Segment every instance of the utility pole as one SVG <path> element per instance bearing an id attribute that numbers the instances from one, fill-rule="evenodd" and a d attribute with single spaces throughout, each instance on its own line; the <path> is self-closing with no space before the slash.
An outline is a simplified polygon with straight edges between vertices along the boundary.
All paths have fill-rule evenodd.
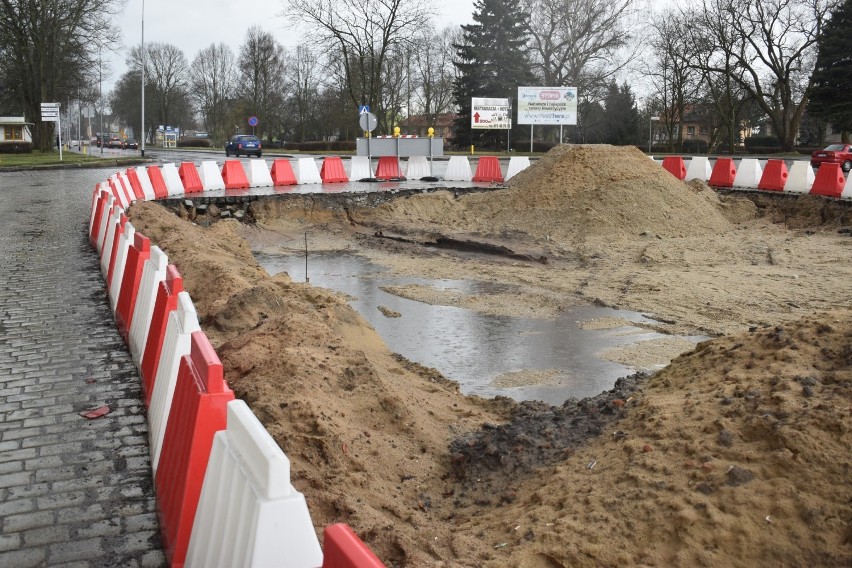
<path id="1" fill-rule="evenodd" d="M 144 124 L 145 118 L 145 53 L 144 24 L 145 0 L 143 0 L 142 3 L 141 33 L 142 31 L 141 50 L 141 111 L 140 134 L 140 145 L 141 155 L 144 159 L 145 153 L 145 141 L 146 133 Z"/>

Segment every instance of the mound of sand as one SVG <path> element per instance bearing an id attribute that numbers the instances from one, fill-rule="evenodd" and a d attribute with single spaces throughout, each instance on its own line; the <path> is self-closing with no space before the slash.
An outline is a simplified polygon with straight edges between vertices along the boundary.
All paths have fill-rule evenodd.
<path id="1" fill-rule="evenodd" d="M 731 224 L 720 211 L 715 193 L 704 186 L 688 185 L 678 180 L 634 147 L 617 147 L 605 145 L 563 145 L 554 148 L 530 167 L 511 179 L 505 190 L 465 195 L 457 199 L 449 192 L 418 195 L 394 201 L 379 208 L 374 212 L 358 211 L 373 223 L 404 231 L 410 225 L 429 229 L 494 237 L 523 234 L 537 241 L 548 241 L 568 247 L 587 239 L 603 238 L 611 240 L 633 238 L 644 232 L 662 236 L 710 236 L 731 230 Z"/>

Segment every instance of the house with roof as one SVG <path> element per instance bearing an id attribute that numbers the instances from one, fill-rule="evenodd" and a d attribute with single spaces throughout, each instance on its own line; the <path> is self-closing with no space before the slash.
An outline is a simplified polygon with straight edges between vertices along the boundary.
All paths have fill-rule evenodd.
<path id="1" fill-rule="evenodd" d="M 27 122 L 23 116 L 18 117 L 14 116 L 0 116 L 0 143 L 5 142 L 32 142 L 32 133 L 31 129 L 34 124 Z"/>

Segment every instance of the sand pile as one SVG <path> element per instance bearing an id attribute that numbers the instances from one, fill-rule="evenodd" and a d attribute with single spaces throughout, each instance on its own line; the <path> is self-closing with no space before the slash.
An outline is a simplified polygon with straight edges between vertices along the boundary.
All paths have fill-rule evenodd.
<path id="1" fill-rule="evenodd" d="M 849 566 L 852 562 L 852 432 L 852 311 L 844 310 L 705 342 L 650 379 L 642 391 L 612 404 L 625 416 L 563 463 L 539 472 L 529 481 L 515 484 L 516 502 L 486 513 L 473 506 L 466 511 L 473 517 L 462 530 L 501 535 L 505 556 L 495 559 L 492 566 L 636 566 Z M 509 454 L 512 442 L 503 440 Z M 512 424 L 501 429 L 511 433 Z"/>
<path id="2" fill-rule="evenodd" d="M 525 234 L 537 241 L 544 240 L 567 246 L 593 238 L 619 239 L 634 238 L 644 232 L 667 237 L 715 235 L 730 230 L 731 225 L 720 211 L 715 193 L 705 187 L 685 184 L 675 178 L 634 147 L 617 147 L 605 145 L 564 145 L 552 149 L 541 159 L 512 179 L 505 190 L 467 195 L 455 199 L 451 193 L 443 192 L 396 200 L 372 212 L 358 211 L 363 220 L 401 230 L 414 225 L 422 229 L 469 233 L 492 237 L 501 237 Z"/>

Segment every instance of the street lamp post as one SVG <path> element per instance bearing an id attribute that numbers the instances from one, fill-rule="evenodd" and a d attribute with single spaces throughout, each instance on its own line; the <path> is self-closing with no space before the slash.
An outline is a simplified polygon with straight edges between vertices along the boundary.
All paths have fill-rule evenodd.
<path id="1" fill-rule="evenodd" d="M 141 44 L 141 111 L 140 134 L 140 145 L 141 155 L 144 159 L 145 153 L 145 129 L 144 125 L 145 109 L 145 53 L 144 24 L 145 0 L 142 0 L 142 7 L 141 30 L 142 35 Z"/>
<path id="2" fill-rule="evenodd" d="M 649 116 L 649 155 L 652 151 L 652 123 L 655 121 L 659 121 L 660 117 Z"/>
<path id="3" fill-rule="evenodd" d="M 102 46 L 99 46 L 99 94 L 100 116 L 100 152 L 103 156 L 103 152 L 105 143 L 103 135 L 103 112 L 102 89 Z"/>

